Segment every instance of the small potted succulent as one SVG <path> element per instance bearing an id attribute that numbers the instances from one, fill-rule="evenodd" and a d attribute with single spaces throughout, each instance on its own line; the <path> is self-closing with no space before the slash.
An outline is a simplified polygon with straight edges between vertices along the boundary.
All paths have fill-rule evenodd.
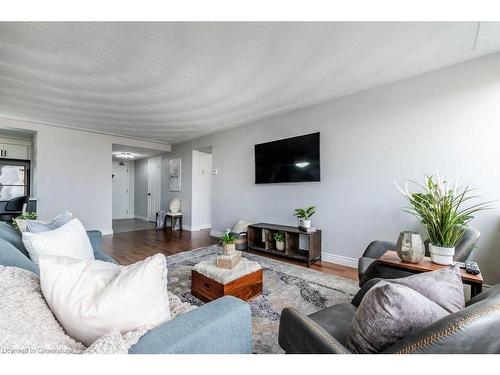
<path id="1" fill-rule="evenodd" d="M 273 236 L 276 243 L 276 249 L 280 251 L 283 251 L 285 248 L 285 236 L 284 232 L 280 231 L 276 232 L 275 232 Z"/>
<path id="2" fill-rule="evenodd" d="M 316 206 L 312 206 L 304 209 L 302 208 L 298 208 L 294 210 L 294 216 L 298 217 L 299 223 L 299 227 L 308 228 L 312 227 L 311 226 L 311 222 L 310 218 L 315 212 Z"/>
<path id="3" fill-rule="evenodd" d="M 223 254 L 226 255 L 230 255 L 236 251 L 235 245 L 236 239 L 230 232 L 230 229 L 226 229 L 223 236 L 221 237 L 220 238 L 220 242 L 223 247 Z"/>

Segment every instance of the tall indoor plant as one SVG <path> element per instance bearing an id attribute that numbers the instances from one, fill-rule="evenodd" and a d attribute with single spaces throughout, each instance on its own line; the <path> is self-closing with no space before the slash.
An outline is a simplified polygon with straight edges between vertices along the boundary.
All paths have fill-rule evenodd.
<path id="1" fill-rule="evenodd" d="M 489 201 L 463 207 L 469 201 L 479 197 L 470 193 L 474 191 L 468 187 L 461 189 L 458 185 L 458 178 L 454 181 L 447 181 L 438 172 L 435 176 L 426 176 L 426 180 L 424 185 L 411 181 L 415 185 L 420 188 L 420 192 L 409 193 L 407 183 L 404 190 L 396 184 L 401 193 L 408 199 L 409 205 L 405 210 L 418 218 L 424 227 L 430 240 L 429 250 L 433 263 L 448 265 L 452 264 L 456 244 L 461 238 L 467 225 L 473 218 L 473 214 L 488 208 Z"/>

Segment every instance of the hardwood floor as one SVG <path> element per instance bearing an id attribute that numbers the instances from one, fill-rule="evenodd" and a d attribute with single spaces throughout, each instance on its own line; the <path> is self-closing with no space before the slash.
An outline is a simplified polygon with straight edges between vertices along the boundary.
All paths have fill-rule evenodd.
<path id="1" fill-rule="evenodd" d="M 208 229 L 193 232 L 175 230 L 177 231 L 151 229 L 103 236 L 103 247 L 106 252 L 121 264 L 126 265 L 142 260 L 159 252 L 168 256 L 185 251 L 191 250 L 212 245 L 219 241 L 215 238 L 210 236 Z"/>
<path id="2" fill-rule="evenodd" d="M 210 236 L 208 229 L 194 232 L 184 231 L 157 230 L 151 229 L 103 236 L 103 247 L 106 252 L 121 264 L 126 265 L 142 260 L 149 256 L 153 255 L 160 252 L 168 256 L 182 252 L 212 245 L 217 243 L 218 239 Z M 353 268 L 322 261 L 313 264 L 310 268 L 321 272 L 351 279 L 357 280 L 357 270 Z M 250 251 L 253 253 L 300 266 L 308 267 L 304 263 L 258 252 Z"/>

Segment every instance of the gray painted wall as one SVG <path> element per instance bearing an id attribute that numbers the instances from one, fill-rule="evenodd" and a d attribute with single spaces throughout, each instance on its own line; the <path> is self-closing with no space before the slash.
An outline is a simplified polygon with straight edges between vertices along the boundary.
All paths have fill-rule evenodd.
<path id="1" fill-rule="evenodd" d="M 480 188 L 485 199 L 500 199 L 500 149 L 497 144 L 500 134 L 500 53 L 483 58 L 278 116 L 174 146 L 173 152 L 163 158 L 182 156 L 182 176 L 183 190 L 180 194 L 163 191 L 164 203 L 174 196 L 180 197 L 186 217 L 185 224 L 190 225 L 191 150 L 213 145 L 213 165 L 220 173 L 213 178 L 212 217 L 213 230 L 220 231 L 232 226 L 238 218 L 295 225 L 292 209 L 316 204 L 318 211 L 313 218 L 313 225 L 323 229 L 323 255 L 326 260 L 348 263 L 358 258 L 368 243 L 375 239 L 395 240 L 401 230 L 422 230 L 416 220 L 400 210 L 406 204 L 393 185 L 393 180 L 422 180 L 424 173 L 431 173 L 436 169 L 449 176 L 459 175 L 462 183 Z M 321 131 L 321 154 L 322 182 L 316 183 L 255 185 L 253 146 L 258 143 L 317 131 Z M 500 259 L 497 248 L 500 238 L 498 209 L 479 214 L 472 224 L 481 230 L 482 236 L 476 256 L 488 283 L 500 283 Z"/>
<path id="2" fill-rule="evenodd" d="M 83 225 L 88 229 L 97 229 L 106 234 L 112 234 L 112 145 L 117 144 L 138 147 L 165 150 L 169 150 L 170 146 L 158 143 L 125 138 L 47 125 L 29 121 L 8 119 L 0 117 L 0 128 L 7 129 L 22 129 L 36 132 L 34 148 L 34 155 L 36 162 L 34 166 L 34 196 L 38 199 L 37 206 L 39 217 L 43 220 L 50 220 L 65 210 L 69 210 L 82 221 Z"/>

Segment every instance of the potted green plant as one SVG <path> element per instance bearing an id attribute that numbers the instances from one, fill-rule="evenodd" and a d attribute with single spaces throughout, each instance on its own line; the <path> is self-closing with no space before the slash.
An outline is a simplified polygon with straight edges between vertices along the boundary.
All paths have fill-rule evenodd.
<path id="1" fill-rule="evenodd" d="M 220 237 L 220 242 L 223 247 L 223 254 L 225 255 L 229 255 L 236 251 L 235 246 L 236 238 L 230 233 L 230 229 L 226 229 L 222 237 Z"/>
<path id="2" fill-rule="evenodd" d="M 415 216 L 424 227 L 430 240 L 429 250 L 432 262 L 443 265 L 452 265 L 456 245 L 463 235 L 464 229 L 473 218 L 474 213 L 490 208 L 486 202 L 463 206 L 468 201 L 479 197 L 471 194 L 472 190 L 468 187 L 461 189 L 458 185 L 458 177 L 454 183 L 445 180 L 438 172 L 435 176 L 426 176 L 426 181 L 424 185 L 413 182 L 422 191 L 409 193 L 407 183 L 404 191 L 395 183 L 400 192 L 408 199 L 409 207 L 404 210 Z"/>
<path id="3" fill-rule="evenodd" d="M 298 217 L 299 223 L 299 227 L 308 228 L 312 227 L 311 226 L 311 222 L 310 218 L 315 212 L 316 206 L 312 206 L 304 209 L 302 208 L 298 208 L 294 210 L 294 216 Z"/>
<path id="4" fill-rule="evenodd" d="M 273 235 L 276 245 L 276 249 L 280 251 L 283 251 L 285 248 L 285 236 L 284 232 L 280 231 L 273 233 Z"/>

